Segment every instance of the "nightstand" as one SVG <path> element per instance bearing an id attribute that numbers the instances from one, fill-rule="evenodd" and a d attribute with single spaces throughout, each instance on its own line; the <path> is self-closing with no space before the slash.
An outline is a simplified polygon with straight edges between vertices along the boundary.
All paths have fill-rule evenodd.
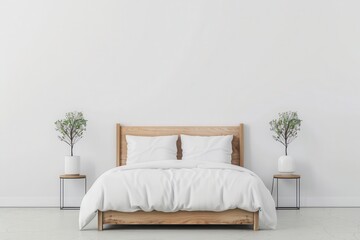
<path id="1" fill-rule="evenodd" d="M 63 210 L 76 210 L 81 208 L 79 207 L 65 207 L 64 205 L 65 201 L 64 196 L 65 198 L 65 180 L 70 180 L 68 179 L 77 180 L 84 180 L 84 194 L 86 194 L 87 186 L 87 184 L 86 175 L 61 175 L 59 176 L 60 180 L 60 209 Z"/>
<path id="2" fill-rule="evenodd" d="M 300 182 L 301 176 L 296 174 L 275 174 L 273 177 L 272 185 L 271 194 L 273 194 L 274 182 L 276 178 L 276 209 L 282 210 L 280 209 L 287 210 L 299 210 L 300 208 Z M 279 179 L 291 180 L 295 180 L 296 188 L 296 195 L 295 197 L 296 203 L 295 207 L 279 207 L 278 200 L 279 200 L 278 195 L 279 190 L 278 186 Z"/>

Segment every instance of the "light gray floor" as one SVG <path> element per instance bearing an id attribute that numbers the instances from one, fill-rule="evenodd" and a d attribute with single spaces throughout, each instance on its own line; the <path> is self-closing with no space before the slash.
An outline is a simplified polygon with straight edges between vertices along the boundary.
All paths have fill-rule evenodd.
<path id="1" fill-rule="evenodd" d="M 304 208 L 299 211 L 284 210 L 278 211 L 278 230 L 263 230 L 256 232 L 246 229 L 240 229 L 236 227 L 185 227 L 181 226 L 171 227 L 151 227 L 147 226 L 139 227 L 123 227 L 116 229 L 107 230 L 100 232 L 96 230 L 96 221 L 91 222 L 85 231 L 78 231 L 78 211 L 74 210 L 61 211 L 54 208 L 0 208 L 0 240 L 13 239 L 59 240 L 76 239 L 122 239 L 120 240 L 129 239 L 135 240 L 142 239 L 162 240 L 160 239 L 219 239 L 223 240 L 232 239 L 248 239 L 246 240 L 257 239 L 268 240 L 272 239 L 309 240 L 313 239 L 320 240 L 344 239 L 349 240 L 360 239 L 360 208 Z"/>

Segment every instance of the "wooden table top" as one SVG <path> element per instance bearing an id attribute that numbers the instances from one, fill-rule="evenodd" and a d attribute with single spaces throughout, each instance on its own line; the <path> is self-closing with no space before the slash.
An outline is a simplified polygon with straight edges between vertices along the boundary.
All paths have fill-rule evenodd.
<path id="1" fill-rule="evenodd" d="M 296 174 L 276 174 L 272 177 L 274 178 L 283 179 L 296 179 L 301 177 L 300 175 Z"/>
<path id="2" fill-rule="evenodd" d="M 79 179 L 86 178 L 86 175 L 60 175 L 59 178 L 64 179 Z"/>

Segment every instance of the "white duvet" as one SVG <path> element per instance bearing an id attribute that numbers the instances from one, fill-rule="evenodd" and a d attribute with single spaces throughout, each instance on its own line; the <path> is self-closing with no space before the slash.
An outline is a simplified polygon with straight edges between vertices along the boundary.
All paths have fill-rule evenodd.
<path id="1" fill-rule="evenodd" d="M 224 163 L 215 163 L 172 160 L 133 164 L 115 168 L 106 172 L 99 177 L 82 200 L 79 218 L 79 226 L 82 230 L 96 215 L 97 210 L 105 211 L 112 210 L 127 212 L 134 212 L 139 210 L 148 211 L 176 212 L 180 210 L 189 211 L 223 211 L 238 208 L 253 212 L 259 210 L 260 229 L 275 229 L 277 222 L 275 206 L 272 196 L 259 177 L 252 172 L 242 167 Z"/>

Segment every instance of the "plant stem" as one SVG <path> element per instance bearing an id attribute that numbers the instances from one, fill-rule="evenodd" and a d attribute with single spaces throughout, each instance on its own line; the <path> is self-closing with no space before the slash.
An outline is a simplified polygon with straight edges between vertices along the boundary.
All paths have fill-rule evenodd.
<path id="1" fill-rule="evenodd" d="M 285 149 L 285 156 L 287 156 L 287 148 L 288 146 L 286 144 Z"/>
<path id="2" fill-rule="evenodd" d="M 71 156 L 73 156 L 73 145 L 71 145 Z"/>

